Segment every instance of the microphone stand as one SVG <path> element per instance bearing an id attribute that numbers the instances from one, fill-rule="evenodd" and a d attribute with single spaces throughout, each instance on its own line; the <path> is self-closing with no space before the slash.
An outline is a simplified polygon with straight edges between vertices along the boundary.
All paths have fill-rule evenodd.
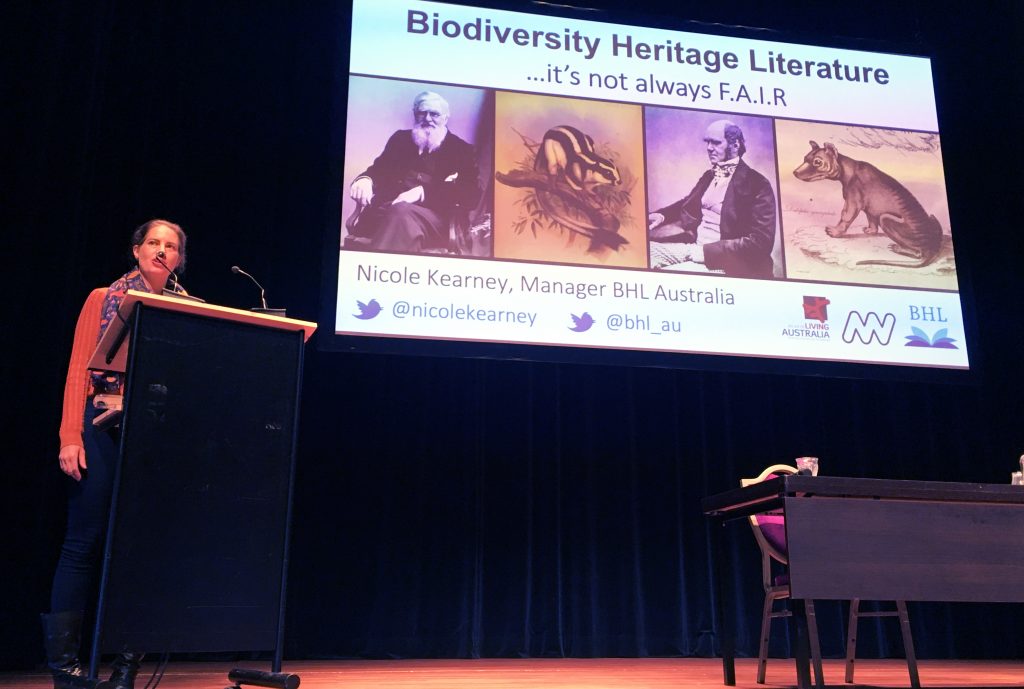
<path id="1" fill-rule="evenodd" d="M 261 284 L 250 274 L 242 269 L 238 265 L 231 266 L 231 272 L 242 275 L 250 279 L 260 290 L 261 307 L 251 307 L 250 310 L 255 313 L 282 317 L 286 317 L 286 309 L 274 308 L 268 308 L 265 296 L 265 291 Z"/>
<path id="2" fill-rule="evenodd" d="M 204 299 L 190 295 L 183 291 L 177 277 L 177 275 L 164 260 L 165 252 L 161 251 L 156 254 L 156 260 L 169 272 L 172 283 L 172 289 L 168 289 L 163 287 L 161 293 L 165 296 L 172 296 L 180 299 L 184 299 L 202 303 L 206 303 Z"/>
<path id="3" fill-rule="evenodd" d="M 165 255 L 163 251 L 161 251 L 156 254 L 155 258 L 160 264 L 163 267 L 168 271 L 172 282 L 172 289 L 169 291 L 174 295 L 180 295 L 180 284 L 176 274 L 164 260 Z M 166 293 L 168 291 L 165 286 L 162 291 Z"/>

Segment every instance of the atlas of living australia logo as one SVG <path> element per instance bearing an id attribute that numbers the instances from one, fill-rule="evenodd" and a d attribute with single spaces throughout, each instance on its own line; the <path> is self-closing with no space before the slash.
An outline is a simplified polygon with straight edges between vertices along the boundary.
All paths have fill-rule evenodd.
<path id="1" fill-rule="evenodd" d="M 828 298 L 821 296 L 805 296 L 803 298 L 803 321 L 791 323 L 783 327 L 781 335 L 787 338 L 814 341 L 828 341 L 830 337 L 830 330 L 828 320 L 828 307 L 831 303 Z"/>

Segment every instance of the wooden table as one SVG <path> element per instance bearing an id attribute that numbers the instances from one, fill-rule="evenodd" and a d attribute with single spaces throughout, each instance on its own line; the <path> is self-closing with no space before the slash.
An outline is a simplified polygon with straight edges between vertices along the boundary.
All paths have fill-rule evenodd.
<path id="1" fill-rule="evenodd" d="M 715 623 L 720 635 L 725 685 L 735 685 L 733 617 L 722 594 L 721 577 L 723 570 L 722 527 L 728 521 L 781 508 L 785 516 L 791 595 L 796 636 L 795 653 L 799 688 L 810 688 L 809 648 L 804 600 L 837 599 L 991 602 L 1024 602 L 1024 487 L 1007 485 L 889 480 L 789 475 L 707 497 L 702 502 L 703 513 L 711 522 L 710 530 Z"/>

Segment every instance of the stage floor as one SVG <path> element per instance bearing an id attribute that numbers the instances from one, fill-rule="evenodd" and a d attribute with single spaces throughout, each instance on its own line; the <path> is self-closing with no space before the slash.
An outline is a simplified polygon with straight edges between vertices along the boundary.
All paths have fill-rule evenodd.
<path id="1" fill-rule="evenodd" d="M 411 689 L 416 686 L 437 689 L 477 688 L 496 689 L 529 689 L 540 687 L 575 689 L 642 689 L 722 687 L 721 660 L 656 658 L 652 659 L 544 659 L 295 661 L 285 663 L 284 671 L 300 675 L 302 689 Z M 1024 687 L 1024 661 L 918 661 L 922 687 Z M 227 671 L 233 667 L 269 670 L 269 664 L 250 662 L 171 662 L 160 684 L 161 689 L 223 689 L 228 686 Z M 855 685 L 843 684 L 844 668 L 842 660 L 826 660 L 823 669 L 828 687 L 909 687 L 906 664 L 900 660 L 858 660 Z M 742 689 L 795 687 L 795 673 L 792 660 L 770 659 L 766 685 L 755 684 L 756 660 L 737 659 L 737 688 Z M 45 689 L 52 686 L 48 675 L 40 672 L 0 673 L 0 687 L 15 689 Z M 147 661 L 135 686 L 143 689 L 155 665 Z"/>

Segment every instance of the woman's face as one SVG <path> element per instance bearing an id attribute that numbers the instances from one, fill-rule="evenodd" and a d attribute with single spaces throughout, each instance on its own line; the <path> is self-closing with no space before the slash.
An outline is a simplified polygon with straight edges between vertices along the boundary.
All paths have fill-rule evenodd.
<path id="1" fill-rule="evenodd" d="M 178 234 L 171 228 L 161 223 L 150 228 L 143 239 L 142 243 L 133 247 L 133 253 L 138 263 L 140 270 L 148 279 L 152 276 L 157 278 L 160 287 L 166 280 L 169 272 L 157 260 L 158 254 L 162 251 L 164 255 L 162 259 L 172 270 L 176 268 L 180 259 Z"/>

